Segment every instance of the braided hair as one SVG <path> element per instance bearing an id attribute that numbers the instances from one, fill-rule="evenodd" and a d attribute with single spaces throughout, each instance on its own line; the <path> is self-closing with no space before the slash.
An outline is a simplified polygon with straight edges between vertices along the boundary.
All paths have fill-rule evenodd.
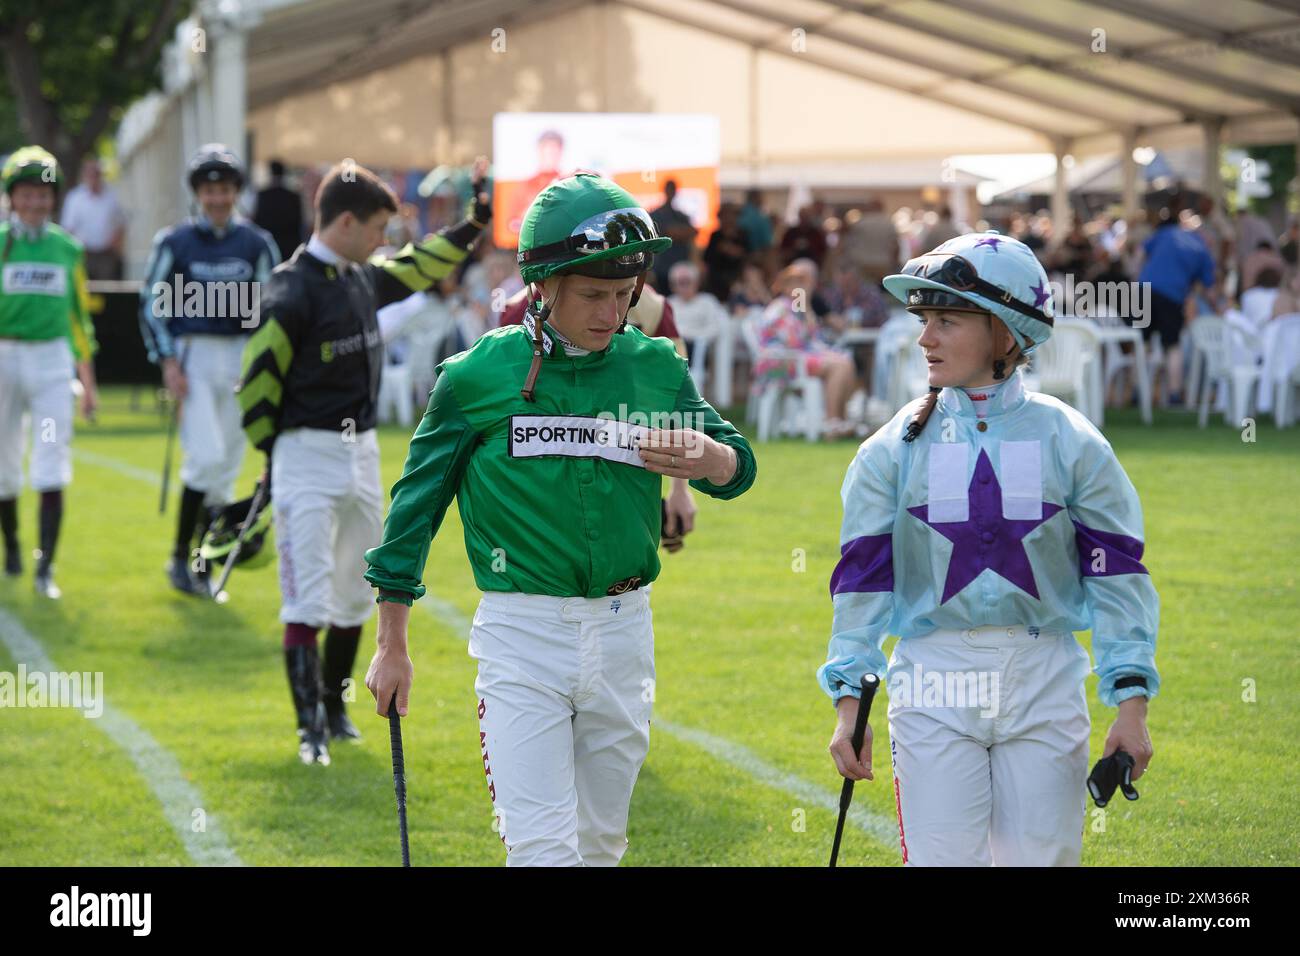
<path id="1" fill-rule="evenodd" d="M 908 425 L 903 438 L 904 442 L 911 443 L 917 438 L 927 423 L 937 403 L 941 388 L 936 386 L 930 386 L 922 405 L 914 415 Z"/>

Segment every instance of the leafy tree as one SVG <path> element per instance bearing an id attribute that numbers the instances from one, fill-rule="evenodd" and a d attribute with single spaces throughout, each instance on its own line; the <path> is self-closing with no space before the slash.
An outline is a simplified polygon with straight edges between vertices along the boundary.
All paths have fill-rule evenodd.
<path id="1" fill-rule="evenodd" d="M 56 155 L 70 183 L 77 179 L 81 157 L 92 150 L 100 137 L 112 133 L 129 103 L 160 85 L 161 50 L 190 6 L 183 0 L 0 0 L 0 154 L 27 143 L 39 143 Z"/>

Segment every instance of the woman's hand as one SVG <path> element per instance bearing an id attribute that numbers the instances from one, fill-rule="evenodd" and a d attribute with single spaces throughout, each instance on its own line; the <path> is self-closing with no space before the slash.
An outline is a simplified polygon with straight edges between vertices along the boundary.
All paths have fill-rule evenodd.
<path id="1" fill-rule="evenodd" d="M 861 754 L 853 754 L 852 737 L 860 703 L 858 697 L 846 696 L 840 699 L 837 705 L 837 723 L 828 749 L 841 776 L 851 780 L 874 780 L 871 763 L 873 734 L 869 721 L 865 725 Z"/>
<path id="2" fill-rule="evenodd" d="M 1109 731 L 1102 754 L 1103 759 L 1121 749 L 1134 758 L 1135 765 L 1130 779 L 1136 781 L 1143 775 L 1153 755 L 1152 743 L 1146 725 L 1147 697 L 1139 695 L 1120 702 L 1117 716 Z"/>

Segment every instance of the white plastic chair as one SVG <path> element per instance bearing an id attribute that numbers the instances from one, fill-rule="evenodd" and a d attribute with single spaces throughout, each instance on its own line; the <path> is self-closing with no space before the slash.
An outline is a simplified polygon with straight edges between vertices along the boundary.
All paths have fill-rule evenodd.
<path id="1" fill-rule="evenodd" d="M 1254 358 L 1259 344 L 1248 327 L 1215 316 L 1203 315 L 1193 321 L 1189 330 L 1192 343 L 1192 367 L 1196 371 L 1199 388 L 1198 405 L 1198 426 L 1206 427 L 1210 410 L 1210 394 L 1213 389 L 1218 391 L 1225 420 L 1230 426 L 1240 427 L 1240 422 L 1251 413 L 1251 392 L 1260 375 L 1260 370 Z"/>
<path id="2" fill-rule="evenodd" d="M 822 433 L 825 416 L 825 396 L 821 380 L 807 372 L 807 356 L 799 350 L 760 345 L 759 330 L 761 315 L 751 315 L 742 320 L 741 329 L 746 347 L 756 364 L 765 359 L 794 361 L 796 375 L 789 381 L 770 381 L 752 386 L 747 418 L 757 424 L 758 440 L 766 441 L 777 435 L 801 432 L 808 441 L 818 441 Z"/>
<path id="3" fill-rule="evenodd" d="M 1300 313 L 1277 317 L 1267 322 L 1259 337 L 1264 358 L 1258 395 L 1258 408 L 1264 412 L 1271 410 L 1278 428 L 1287 427 L 1295 422 L 1294 390 L 1300 386 Z"/>
<path id="4" fill-rule="evenodd" d="M 1088 320 L 1061 318 L 1056 321 L 1052 337 L 1032 353 L 1032 367 L 1038 378 L 1038 390 L 1067 401 L 1082 412 L 1094 423 L 1099 423 L 1102 415 L 1102 395 L 1094 393 L 1101 377 L 1091 375 L 1091 363 L 1100 362 L 1100 340 L 1092 322 Z"/>

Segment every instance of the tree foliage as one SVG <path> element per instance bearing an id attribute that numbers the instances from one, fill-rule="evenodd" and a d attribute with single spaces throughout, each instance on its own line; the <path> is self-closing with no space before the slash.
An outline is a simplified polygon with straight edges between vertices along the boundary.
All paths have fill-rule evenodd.
<path id="1" fill-rule="evenodd" d="M 0 153 L 27 143 L 40 143 L 57 156 L 70 182 L 77 178 L 80 157 L 91 151 L 101 136 L 112 133 L 129 103 L 160 85 L 161 49 L 189 8 L 187 0 L 0 0 Z"/>

